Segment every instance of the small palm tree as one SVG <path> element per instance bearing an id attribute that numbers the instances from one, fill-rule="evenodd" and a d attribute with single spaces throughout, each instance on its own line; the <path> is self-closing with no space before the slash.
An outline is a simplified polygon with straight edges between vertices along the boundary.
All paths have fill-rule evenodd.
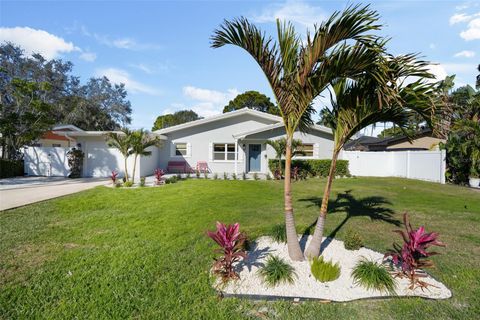
<path id="1" fill-rule="evenodd" d="M 274 140 L 268 140 L 267 139 L 266 144 L 270 145 L 275 151 L 277 160 L 278 160 L 278 169 L 281 175 L 282 171 L 283 173 L 282 162 L 282 157 L 285 157 L 286 153 L 286 138 L 280 138 L 282 139 Z M 293 139 L 292 142 L 292 157 L 296 155 L 302 153 L 296 149 L 302 145 L 302 141 L 298 139 Z"/>
<path id="2" fill-rule="evenodd" d="M 129 177 L 128 172 L 128 167 L 127 163 L 128 157 L 132 154 L 131 149 L 131 143 L 132 131 L 127 128 L 123 128 L 121 132 L 109 132 L 107 135 L 107 146 L 115 148 L 123 155 L 124 159 L 125 178 L 128 182 Z"/>
<path id="3" fill-rule="evenodd" d="M 219 29 L 215 30 L 212 40 L 212 47 L 217 48 L 227 45 L 238 46 L 250 54 L 263 71 L 273 91 L 285 128 L 286 134 L 284 194 L 285 217 L 288 251 L 291 259 L 299 261 L 304 259 L 298 240 L 294 219 L 290 178 L 293 134 L 298 130 L 305 131 L 312 123 L 310 116 L 314 111 L 312 107 L 313 100 L 325 90 L 331 81 L 339 77 L 356 77 L 367 70 L 377 58 L 377 53 L 384 50 L 382 41 L 369 32 L 379 29 L 378 14 L 367 6 L 350 6 L 342 12 L 336 12 L 328 19 L 315 27 L 312 34 L 308 32 L 305 41 L 296 33 L 293 24 L 277 21 L 277 42 L 267 36 L 247 19 L 241 18 L 231 21 L 225 20 Z"/>
<path id="4" fill-rule="evenodd" d="M 437 103 L 439 99 L 435 99 L 435 84 L 426 84 L 422 78 L 430 78 L 434 77 L 427 70 L 428 62 L 416 60 L 416 55 L 406 55 L 397 57 L 387 56 L 380 60 L 377 68 L 388 70 L 388 77 L 390 81 L 379 81 L 369 73 L 356 80 L 342 79 L 332 83 L 331 98 L 332 108 L 323 110 L 323 122 L 332 129 L 334 134 L 334 149 L 330 168 L 324 192 L 320 211 L 312 241 L 305 252 L 306 257 L 314 257 L 319 256 L 328 203 L 335 172 L 338 156 L 345 143 L 356 133 L 368 126 L 381 122 L 392 122 L 403 130 L 405 134 L 411 138 L 414 133 L 408 130 L 409 119 L 414 115 L 419 115 L 432 127 Z M 402 85 L 400 81 L 409 77 L 420 77 L 420 79 L 407 85 Z"/>
<path id="5" fill-rule="evenodd" d="M 130 152 L 134 157 L 134 161 L 132 177 L 132 183 L 134 183 L 136 166 L 138 156 L 150 156 L 153 152 L 146 150 L 152 146 L 161 146 L 161 140 L 156 136 L 151 136 L 148 132 L 143 129 L 138 129 L 140 130 L 133 131 L 130 138 L 131 148 Z"/>

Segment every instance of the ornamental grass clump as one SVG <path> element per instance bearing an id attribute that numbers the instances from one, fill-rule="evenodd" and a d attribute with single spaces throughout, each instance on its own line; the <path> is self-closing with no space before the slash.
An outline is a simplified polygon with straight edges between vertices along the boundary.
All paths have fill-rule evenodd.
<path id="1" fill-rule="evenodd" d="M 424 227 L 422 226 L 417 229 L 413 229 L 409 221 L 408 213 L 405 213 L 403 218 L 405 227 L 405 231 L 401 230 L 395 230 L 394 232 L 399 233 L 402 237 L 404 242 L 403 245 L 396 243 L 393 244 L 393 248 L 385 254 L 385 258 L 390 257 L 395 265 L 400 267 L 400 271 L 395 275 L 399 277 L 407 277 L 410 281 L 410 288 L 412 291 L 415 287 L 426 288 L 429 284 L 420 279 L 427 276 L 427 274 L 423 272 L 417 272 L 422 268 L 429 268 L 434 267 L 434 264 L 428 257 L 438 254 L 437 252 L 427 252 L 427 249 L 431 246 L 438 246 L 445 247 L 445 244 L 437 240 L 438 234 L 433 232 L 431 233 L 426 233 Z"/>
<path id="2" fill-rule="evenodd" d="M 288 283 L 293 284 L 296 274 L 293 267 L 280 257 L 273 255 L 269 255 L 265 263 L 265 265 L 258 270 L 258 274 L 263 278 L 263 280 L 267 286 L 272 287 L 282 283 Z"/>
<path id="3" fill-rule="evenodd" d="M 363 240 L 361 236 L 355 231 L 354 231 L 350 229 L 345 233 L 344 247 L 348 250 L 357 250 L 363 247 Z"/>
<path id="4" fill-rule="evenodd" d="M 272 227 L 270 231 L 270 236 L 278 243 L 286 243 L 287 241 L 286 229 L 285 224 L 281 223 L 282 224 L 277 224 Z"/>
<path id="5" fill-rule="evenodd" d="M 246 236 L 239 231 L 240 226 L 238 222 L 234 224 L 226 226 L 226 225 L 217 221 L 216 226 L 216 231 L 207 231 L 207 235 L 221 247 L 214 250 L 215 253 L 222 254 L 217 258 L 215 260 L 212 270 L 214 274 L 220 276 L 223 282 L 234 279 L 239 279 L 239 275 L 234 269 L 234 263 L 246 258 L 246 253 L 244 249 L 244 243 L 246 240 Z"/>
<path id="6" fill-rule="evenodd" d="M 340 267 L 338 263 L 334 263 L 330 261 L 324 261 L 324 259 L 321 255 L 320 257 L 313 257 L 310 263 L 311 265 L 311 273 L 318 281 L 323 282 L 327 282 L 335 280 L 339 278 L 340 274 Z"/>
<path id="7" fill-rule="evenodd" d="M 355 284 L 358 284 L 367 289 L 374 289 L 382 292 L 386 292 L 391 294 L 395 294 L 395 289 L 396 285 L 395 281 L 392 276 L 389 272 L 384 265 L 363 258 L 357 263 L 352 272 L 352 276 Z"/>

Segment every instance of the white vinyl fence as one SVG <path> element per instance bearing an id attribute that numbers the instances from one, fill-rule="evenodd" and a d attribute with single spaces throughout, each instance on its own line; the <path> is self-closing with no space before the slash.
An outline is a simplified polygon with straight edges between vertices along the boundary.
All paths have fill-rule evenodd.
<path id="1" fill-rule="evenodd" d="M 386 177 L 391 176 L 430 181 L 445 184 L 445 173 L 446 165 L 445 160 L 446 154 L 443 149 L 442 151 L 400 151 L 378 152 L 348 151 L 343 151 L 341 156 L 343 160 L 348 160 L 350 173 L 357 176 L 367 176 Z"/>
<path id="2" fill-rule="evenodd" d="M 67 177 L 70 172 L 68 164 L 67 153 L 70 148 L 52 147 L 27 147 L 24 152 L 24 162 L 25 174 L 33 176 L 56 176 Z M 86 177 L 109 177 L 113 170 L 117 170 L 122 178 L 124 174 L 124 159 L 118 150 L 112 148 L 91 146 L 83 150 L 85 154 L 82 175 Z M 152 156 L 148 157 L 138 157 L 137 160 L 135 177 L 146 176 L 152 175 L 154 170 L 158 165 L 158 149 L 151 146 Z M 127 163 L 130 176 L 133 171 L 133 156 L 130 156 Z"/>

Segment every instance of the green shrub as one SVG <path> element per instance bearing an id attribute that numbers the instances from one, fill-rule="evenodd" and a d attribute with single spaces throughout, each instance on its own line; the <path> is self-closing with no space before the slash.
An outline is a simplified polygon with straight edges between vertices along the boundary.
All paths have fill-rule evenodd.
<path id="1" fill-rule="evenodd" d="M 327 282 L 335 280 L 340 276 L 340 267 L 338 263 L 334 264 L 330 261 L 325 261 L 321 255 L 320 257 L 314 257 L 311 261 L 311 270 L 312 274 L 318 281 L 323 282 Z"/>
<path id="2" fill-rule="evenodd" d="M 18 176 L 23 176 L 24 174 L 24 164 L 22 160 L 16 160 L 0 159 L 0 178 L 6 178 Z"/>
<path id="3" fill-rule="evenodd" d="M 224 171 L 223 178 L 224 180 L 228 180 L 228 174 L 225 172 Z"/>
<path id="4" fill-rule="evenodd" d="M 283 283 L 293 283 L 296 275 L 293 267 L 281 258 L 273 255 L 269 255 L 264 266 L 258 270 L 259 275 L 262 276 L 264 281 L 266 285 L 272 287 L 278 284 Z"/>
<path id="5" fill-rule="evenodd" d="M 244 171 L 242 174 L 242 180 L 246 180 L 247 179 L 246 174 Z"/>
<path id="6" fill-rule="evenodd" d="M 232 178 L 233 180 L 237 180 L 237 176 L 234 172 L 232 175 Z"/>
<path id="7" fill-rule="evenodd" d="M 348 250 L 357 250 L 364 246 L 362 237 L 355 231 L 348 229 L 345 234 L 344 247 Z"/>
<path id="8" fill-rule="evenodd" d="M 131 181 L 127 181 L 123 183 L 123 187 L 129 188 L 133 186 L 133 182 Z"/>
<path id="9" fill-rule="evenodd" d="M 266 180 L 272 180 L 272 178 L 270 174 L 271 173 L 267 173 Z"/>
<path id="10" fill-rule="evenodd" d="M 140 180 L 140 187 L 145 187 L 146 183 L 146 179 L 145 177 L 141 177 Z"/>
<path id="11" fill-rule="evenodd" d="M 375 289 L 379 291 L 386 292 L 393 294 L 395 293 L 395 288 L 396 286 L 395 281 L 392 276 L 385 267 L 381 264 L 371 261 L 363 259 L 357 263 L 352 272 L 352 276 L 356 284 L 358 284 L 367 289 Z"/>
<path id="12" fill-rule="evenodd" d="M 178 177 L 179 176 L 172 176 L 172 177 L 165 179 L 165 184 L 171 184 L 175 183 L 179 180 Z"/>
<path id="13" fill-rule="evenodd" d="M 188 174 L 187 172 L 186 179 L 190 179 L 191 177 L 191 173 L 189 172 Z"/>
<path id="14" fill-rule="evenodd" d="M 118 182 L 114 184 L 115 188 L 119 188 L 122 187 L 122 183 Z"/>
<path id="15" fill-rule="evenodd" d="M 216 173 L 214 173 L 213 178 L 215 180 L 219 179 L 218 178 L 218 174 Z"/>
<path id="16" fill-rule="evenodd" d="M 297 167 L 299 168 L 299 171 L 302 176 L 321 177 L 327 177 L 330 169 L 331 161 L 330 159 L 313 159 L 305 160 L 293 159 L 292 162 L 292 168 Z M 345 176 L 349 177 L 350 173 L 348 167 L 348 160 L 337 160 L 335 175 L 338 176 Z M 272 173 L 278 168 L 278 159 L 269 159 L 269 168 Z M 285 167 L 285 162 L 286 161 L 282 160 L 282 167 Z"/>
<path id="17" fill-rule="evenodd" d="M 182 176 L 179 172 L 176 176 L 177 181 L 180 180 L 182 180 Z"/>
<path id="18" fill-rule="evenodd" d="M 270 231 L 270 235 L 276 242 L 281 243 L 287 243 L 286 228 L 284 223 L 280 223 L 282 224 L 278 224 L 274 225 Z"/>
<path id="19" fill-rule="evenodd" d="M 196 178 L 199 179 L 200 177 L 200 171 L 197 170 L 195 174 L 196 174 Z"/>
<path id="20" fill-rule="evenodd" d="M 204 172 L 204 178 L 207 179 L 208 179 L 208 172 Z"/>
<path id="21" fill-rule="evenodd" d="M 259 180 L 258 174 L 255 172 L 253 175 L 253 179 L 255 180 Z"/>

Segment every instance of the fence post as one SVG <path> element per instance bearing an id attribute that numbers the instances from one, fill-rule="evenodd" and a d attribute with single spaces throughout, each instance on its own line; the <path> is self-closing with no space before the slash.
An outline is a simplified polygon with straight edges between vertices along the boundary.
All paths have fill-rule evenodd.
<path id="1" fill-rule="evenodd" d="M 446 150 L 444 149 L 440 151 L 440 182 L 441 184 L 445 184 L 446 182 L 446 176 L 445 178 L 446 170 Z"/>

